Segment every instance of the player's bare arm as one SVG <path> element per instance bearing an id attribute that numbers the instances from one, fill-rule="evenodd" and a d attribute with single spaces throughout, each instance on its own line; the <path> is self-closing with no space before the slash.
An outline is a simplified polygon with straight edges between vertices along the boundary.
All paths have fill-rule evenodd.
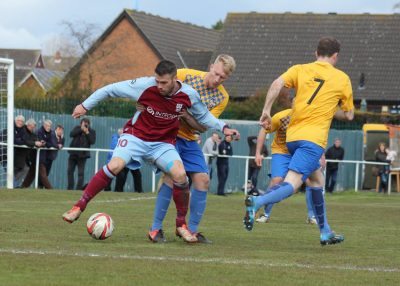
<path id="1" fill-rule="evenodd" d="M 266 129 L 270 128 L 271 122 L 271 118 L 270 113 L 272 106 L 279 94 L 281 90 L 284 86 L 284 80 L 281 76 L 272 83 L 267 93 L 266 99 L 262 114 L 259 120 L 259 124 L 265 128 Z"/>
<path id="2" fill-rule="evenodd" d="M 354 109 L 353 109 L 349 111 L 344 111 L 340 109 L 338 109 L 335 114 L 334 117 L 335 119 L 345 121 L 352 121 L 354 118 Z"/>
<path id="3" fill-rule="evenodd" d="M 259 134 L 258 134 L 256 146 L 255 161 L 257 166 L 261 167 L 264 156 L 261 154 L 263 146 L 265 141 L 266 135 L 265 130 L 262 128 L 260 128 Z"/>
<path id="4" fill-rule="evenodd" d="M 185 109 L 180 112 L 180 114 L 179 118 L 192 128 L 201 133 L 205 132 L 208 128 L 205 126 L 201 124 Z"/>

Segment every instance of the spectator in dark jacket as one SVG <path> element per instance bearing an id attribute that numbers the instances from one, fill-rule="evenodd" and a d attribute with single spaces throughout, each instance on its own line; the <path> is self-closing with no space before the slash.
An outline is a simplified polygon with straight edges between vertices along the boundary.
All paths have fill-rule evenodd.
<path id="1" fill-rule="evenodd" d="M 229 174 L 229 158 L 223 157 L 218 157 L 216 162 L 217 166 L 218 184 L 217 195 L 224 196 L 225 194 L 225 190 L 224 192 L 226 182 Z M 233 154 L 232 146 L 231 145 L 232 137 L 231 135 L 227 135 L 224 140 L 218 145 L 219 155 L 223 155 L 232 156 Z"/>
<path id="2" fill-rule="evenodd" d="M 378 144 L 378 148 L 375 152 L 375 157 L 376 161 L 384 163 L 388 163 L 388 165 L 379 165 L 378 168 L 379 171 L 378 175 L 380 178 L 379 192 L 384 192 L 387 190 L 388 178 L 390 169 L 389 164 L 392 162 L 389 160 L 387 160 L 387 153 L 386 144 L 382 142 Z"/>
<path id="3" fill-rule="evenodd" d="M 84 170 L 87 158 L 90 158 L 90 151 L 74 151 L 69 151 L 68 168 L 68 189 L 72 190 L 73 189 L 82 190 L 84 183 Z M 70 147 L 83 148 L 90 148 L 91 145 L 95 144 L 96 138 L 96 134 L 95 130 L 90 127 L 90 120 L 86 118 L 83 118 L 78 126 L 74 127 L 72 131 L 70 132 L 70 136 L 72 139 Z M 74 174 L 76 166 L 78 167 L 78 179 L 77 184 L 75 189 L 74 187 L 75 184 L 74 179 Z"/>
<path id="4" fill-rule="evenodd" d="M 326 175 L 325 190 L 330 193 L 334 192 L 334 188 L 336 183 L 339 164 L 338 162 L 328 162 L 326 168 Z M 334 145 L 327 149 L 325 156 L 326 159 L 337 160 L 343 160 L 344 156 L 344 150 L 341 146 L 341 140 L 337 138 L 336 138 L 334 142 Z"/>
<path id="5" fill-rule="evenodd" d="M 30 119 L 26 121 L 24 139 L 24 143 L 28 146 L 33 148 L 31 149 L 27 149 L 29 153 L 28 152 L 27 159 L 27 163 L 29 166 L 29 170 L 21 186 L 22 188 L 26 188 L 30 186 L 33 181 L 35 177 L 36 165 L 37 148 L 44 147 L 46 143 L 43 141 L 39 140 L 38 136 L 36 132 L 36 123 L 34 119 Z"/>
<path id="6" fill-rule="evenodd" d="M 14 148 L 14 186 L 16 186 L 16 175 L 18 175 L 18 181 L 25 176 L 28 171 L 28 167 L 25 162 L 26 162 L 26 155 L 29 151 L 28 149 Z M 14 124 L 14 145 L 26 145 L 23 140 L 25 129 L 25 119 L 23 115 L 19 115 L 15 117 Z M 0 159 L 4 168 L 6 168 L 7 160 L 7 146 L 0 146 L 0 152 L 1 156 Z M 8 128 L 2 130 L 1 137 L 1 142 L 6 143 L 8 135 Z"/>
<path id="7" fill-rule="evenodd" d="M 48 179 L 47 166 L 51 160 L 52 153 L 50 153 L 54 151 L 48 150 L 41 150 L 39 158 L 39 186 L 48 189 L 52 189 L 52 186 Z M 47 119 L 48 120 L 44 120 L 42 127 L 38 131 L 38 137 L 40 141 L 45 142 L 45 146 L 43 147 L 50 148 L 58 148 L 56 138 L 53 130 L 51 129 L 52 125 L 52 121 Z"/>
<path id="8" fill-rule="evenodd" d="M 64 129 L 62 125 L 57 125 L 57 126 L 53 132 L 51 132 L 51 135 L 56 143 L 57 147 L 56 146 L 57 150 L 49 150 L 48 152 L 46 164 L 46 170 L 48 177 L 50 173 L 50 172 L 53 162 L 57 157 L 58 151 L 64 147 L 65 140 L 64 135 Z"/>
<path id="9" fill-rule="evenodd" d="M 258 195 L 257 185 L 258 179 L 258 175 L 261 168 L 261 166 L 257 166 L 255 159 L 250 159 L 249 163 L 248 176 L 248 184 L 251 184 L 251 189 L 247 192 L 253 195 Z M 255 157 L 256 154 L 257 136 L 250 136 L 247 138 L 249 149 L 249 156 L 251 156 Z M 268 152 L 267 148 L 264 143 L 262 147 L 261 153 L 264 157 L 268 157 Z"/>

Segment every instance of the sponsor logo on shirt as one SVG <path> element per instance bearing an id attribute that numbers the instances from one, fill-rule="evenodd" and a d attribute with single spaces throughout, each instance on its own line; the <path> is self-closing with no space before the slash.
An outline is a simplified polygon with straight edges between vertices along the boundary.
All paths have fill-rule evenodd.
<path id="1" fill-rule="evenodd" d="M 152 107 L 148 106 L 146 109 L 148 113 L 157 118 L 165 119 L 169 120 L 177 118 L 179 116 L 176 114 L 172 114 L 165 112 L 155 111 Z"/>

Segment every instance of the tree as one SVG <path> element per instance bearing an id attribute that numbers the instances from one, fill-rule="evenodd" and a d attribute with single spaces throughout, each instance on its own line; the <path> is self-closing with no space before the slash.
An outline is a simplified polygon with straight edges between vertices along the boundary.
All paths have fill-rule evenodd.
<path id="1" fill-rule="evenodd" d="M 224 26 L 224 22 L 221 20 L 219 20 L 216 24 L 212 25 L 212 29 L 217 30 L 222 30 Z"/>

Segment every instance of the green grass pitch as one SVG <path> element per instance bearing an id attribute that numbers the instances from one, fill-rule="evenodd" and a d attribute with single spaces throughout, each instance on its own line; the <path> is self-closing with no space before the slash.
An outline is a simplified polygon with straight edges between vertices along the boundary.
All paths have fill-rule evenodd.
<path id="1" fill-rule="evenodd" d="M 242 225 L 242 218 L 244 213 L 243 194 L 235 194 L 225 197 L 209 195 L 206 213 L 200 229 L 212 241 L 212 245 L 189 245 L 174 236 L 174 208 L 173 201 L 165 221 L 164 228 L 168 242 L 164 244 L 153 244 L 147 240 L 146 234 L 152 221 L 155 194 L 115 193 L 102 192 L 93 200 L 77 222 L 68 225 L 60 217 L 80 196 L 82 192 L 74 191 L 0 190 L 0 285 L 230 285 L 400 285 L 400 197 L 397 193 L 390 196 L 366 192 L 355 193 L 350 191 L 326 196 L 329 223 L 334 230 L 346 236 L 343 244 L 322 247 L 319 243 L 319 232 L 316 226 L 306 225 L 306 211 L 304 195 L 298 194 L 279 204 L 273 209 L 271 222 L 267 224 L 256 224 L 252 232 L 246 232 Z M 111 238 L 104 241 L 95 241 L 86 233 L 86 221 L 94 212 L 107 212 L 115 220 L 116 228 Z"/>

